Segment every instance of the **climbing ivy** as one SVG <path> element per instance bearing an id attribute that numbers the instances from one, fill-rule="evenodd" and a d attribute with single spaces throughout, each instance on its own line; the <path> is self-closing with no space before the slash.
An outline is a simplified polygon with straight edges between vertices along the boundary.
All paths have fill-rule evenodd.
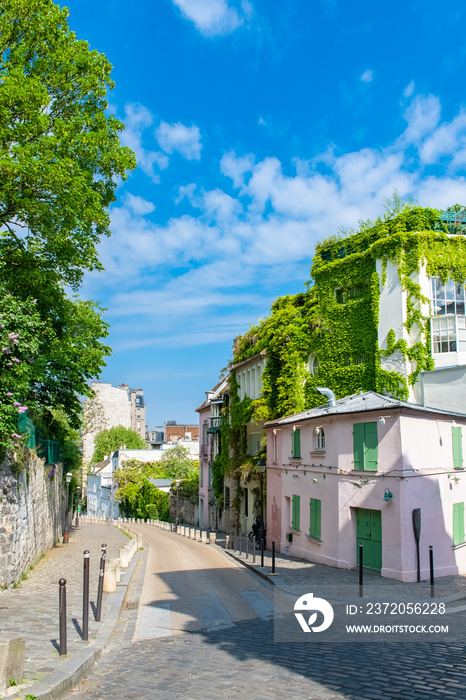
<path id="1" fill-rule="evenodd" d="M 221 453 L 212 465 L 214 490 L 221 499 L 225 474 L 249 474 L 246 450 L 246 424 L 252 420 L 259 422 L 302 411 L 324 403 L 325 399 L 314 390 L 318 386 L 329 386 L 338 398 L 363 390 L 371 390 L 407 400 L 409 386 L 415 384 L 420 372 L 435 367 L 431 355 L 429 302 L 415 278 L 424 266 L 428 276 L 463 284 L 466 280 L 466 237 L 448 235 L 448 224 L 440 220 L 438 210 L 410 205 L 403 207 L 397 204 L 391 218 L 387 216 L 374 222 L 361 222 L 360 230 L 349 235 L 328 238 L 317 245 L 311 268 L 311 278 L 302 293 L 280 297 L 272 304 L 269 316 L 236 339 L 230 367 L 230 402 L 221 432 Z M 397 339 L 394 328 L 387 333 L 385 350 L 379 347 L 378 336 L 380 295 L 387 282 L 388 263 L 395 265 L 406 300 L 405 317 L 406 339 Z M 262 396 L 258 399 L 239 399 L 235 366 L 265 350 L 267 361 L 262 377 Z M 383 368 L 383 360 L 398 353 L 412 364 L 408 376 Z M 308 366 L 310 355 L 320 360 L 312 375 Z M 377 259 L 382 262 L 380 276 L 377 271 Z"/>

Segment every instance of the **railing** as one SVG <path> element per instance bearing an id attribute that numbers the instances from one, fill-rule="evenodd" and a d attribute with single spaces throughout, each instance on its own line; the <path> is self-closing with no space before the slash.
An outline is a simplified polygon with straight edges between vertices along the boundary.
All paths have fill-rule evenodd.
<path id="1" fill-rule="evenodd" d="M 39 429 L 35 427 L 33 421 L 24 414 L 21 414 L 18 418 L 18 428 L 20 433 L 26 437 L 26 447 L 35 451 L 38 457 L 45 459 L 45 464 L 53 464 L 61 461 L 60 448 L 60 443 L 49 439 L 45 438 Z"/>
<path id="2" fill-rule="evenodd" d="M 220 416 L 216 416 L 218 417 L 214 417 L 210 418 L 210 424 L 208 428 L 207 429 L 207 433 L 216 433 L 220 432 L 220 430 L 222 423 L 222 417 Z"/>

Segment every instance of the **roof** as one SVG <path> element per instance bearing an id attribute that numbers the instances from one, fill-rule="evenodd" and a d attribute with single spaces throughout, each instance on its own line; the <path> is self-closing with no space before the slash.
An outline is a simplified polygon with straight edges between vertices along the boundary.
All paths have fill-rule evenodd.
<path id="1" fill-rule="evenodd" d="M 148 478 L 149 482 L 158 488 L 169 487 L 170 487 L 173 481 L 173 479 L 165 478 L 166 479 L 161 478 L 157 479 L 153 478 Z"/>
<path id="2" fill-rule="evenodd" d="M 398 409 L 410 410 L 421 414 L 438 415 L 442 415 L 461 418 L 466 420 L 466 414 L 458 413 L 432 407 L 428 407 L 396 399 L 370 391 L 353 395 L 337 400 L 335 406 L 330 406 L 327 404 L 302 412 L 267 422 L 264 427 L 271 427 L 285 425 L 291 425 L 303 421 L 324 416 L 353 414 L 363 412 L 378 411 L 376 412 Z"/>
<path id="3" fill-rule="evenodd" d="M 94 474 L 98 474 L 101 471 L 108 465 L 112 462 L 110 458 L 105 458 L 102 462 L 94 463 L 92 464 L 93 472 Z"/>
<path id="4" fill-rule="evenodd" d="M 264 357 L 267 353 L 266 349 L 263 349 L 263 350 L 248 358 L 237 363 L 230 368 L 230 371 L 235 370 L 239 367 L 245 364 L 250 362 L 255 361 L 261 357 Z"/>
<path id="5" fill-rule="evenodd" d="M 228 377 L 225 377 L 216 384 L 212 390 L 206 393 L 206 398 L 202 404 L 198 408 L 194 409 L 198 412 L 202 410 L 203 408 L 207 408 L 216 397 L 223 393 L 228 385 Z"/>

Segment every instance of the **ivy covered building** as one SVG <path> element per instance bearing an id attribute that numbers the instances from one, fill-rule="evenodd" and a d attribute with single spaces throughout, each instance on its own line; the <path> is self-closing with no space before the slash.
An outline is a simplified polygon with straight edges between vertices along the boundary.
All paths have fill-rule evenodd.
<path id="1" fill-rule="evenodd" d="M 299 413 L 323 404 L 326 400 L 315 390 L 318 385 L 330 388 L 338 399 L 366 390 L 412 403 L 462 413 L 466 412 L 466 302 L 465 293 L 466 265 L 466 238 L 463 234 L 465 213 L 442 213 L 429 208 L 409 207 L 398 215 L 341 238 L 331 238 L 318 244 L 311 268 L 311 279 L 302 293 L 277 299 L 272 305 L 270 315 L 236 340 L 228 377 L 229 389 L 221 431 L 222 457 L 212 462 L 215 497 L 225 503 L 225 478 L 235 477 L 239 496 L 229 499 L 235 503 L 238 526 L 242 529 L 241 515 L 245 507 L 241 500 L 242 474 L 257 476 L 257 458 L 245 439 L 255 424 L 259 433 L 265 422 Z M 265 357 L 261 368 L 260 391 L 251 395 L 246 393 L 244 367 L 258 356 Z"/>

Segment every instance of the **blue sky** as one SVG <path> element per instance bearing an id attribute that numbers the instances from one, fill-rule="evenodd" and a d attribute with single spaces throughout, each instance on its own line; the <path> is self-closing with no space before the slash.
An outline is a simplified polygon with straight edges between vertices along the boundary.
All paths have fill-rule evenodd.
<path id="1" fill-rule="evenodd" d="M 106 272 L 87 276 L 82 295 L 102 302 L 111 326 L 110 344 L 114 351 L 100 379 L 144 389 L 150 426 L 169 420 L 196 422 L 196 409 L 231 357 L 232 339 L 268 313 L 271 301 L 279 295 L 302 291 L 317 241 L 381 212 L 383 200 L 397 188 L 401 195 L 441 209 L 456 202 L 466 204 L 466 115 L 464 85 L 466 54 L 464 2 L 437 3 L 432 0 L 351 3 L 338 0 L 141 0 L 131 3 L 121 0 L 71 0 L 69 24 L 75 33 L 111 59 L 116 86 L 110 96 L 110 109 L 127 123 L 122 141 L 137 152 L 138 168 L 118 190 L 118 199 L 111 211 L 113 236 L 101 244 L 100 253 Z"/>

